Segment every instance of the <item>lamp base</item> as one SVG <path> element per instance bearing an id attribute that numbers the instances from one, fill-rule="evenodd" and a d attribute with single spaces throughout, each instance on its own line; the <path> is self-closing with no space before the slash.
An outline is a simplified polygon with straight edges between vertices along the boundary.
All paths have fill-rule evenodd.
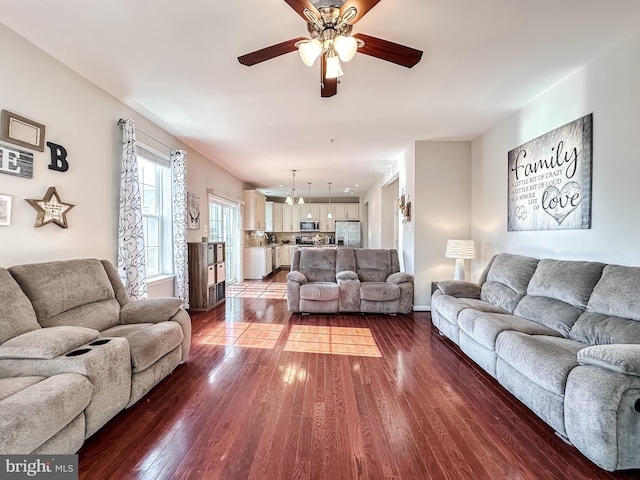
<path id="1" fill-rule="evenodd" d="M 459 281 L 465 281 L 465 266 L 464 259 L 460 258 L 457 258 L 455 263 L 454 280 Z"/>

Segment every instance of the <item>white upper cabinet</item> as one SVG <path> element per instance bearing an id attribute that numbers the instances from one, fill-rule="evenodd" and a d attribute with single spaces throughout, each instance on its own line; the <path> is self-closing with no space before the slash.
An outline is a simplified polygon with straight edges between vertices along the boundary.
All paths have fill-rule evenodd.
<path id="1" fill-rule="evenodd" d="M 245 203 L 244 218 L 243 222 L 244 230 L 266 230 L 266 196 L 255 190 L 243 190 L 243 200 Z"/>

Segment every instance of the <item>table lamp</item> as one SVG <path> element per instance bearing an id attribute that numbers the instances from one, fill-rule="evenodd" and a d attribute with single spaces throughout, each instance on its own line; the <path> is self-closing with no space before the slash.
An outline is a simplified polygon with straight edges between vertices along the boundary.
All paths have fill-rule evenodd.
<path id="1" fill-rule="evenodd" d="M 471 259 L 475 258 L 475 244 L 473 240 L 461 240 L 449 239 L 446 246 L 445 257 L 450 258 L 456 258 L 454 277 L 455 280 L 465 281 L 465 270 L 464 259 Z"/>

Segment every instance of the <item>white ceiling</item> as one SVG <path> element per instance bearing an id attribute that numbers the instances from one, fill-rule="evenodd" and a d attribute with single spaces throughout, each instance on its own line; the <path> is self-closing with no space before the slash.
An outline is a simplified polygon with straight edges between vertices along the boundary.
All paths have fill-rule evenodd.
<path id="1" fill-rule="evenodd" d="M 425 51 L 421 62 L 411 70 L 360 53 L 346 65 L 336 97 L 320 99 L 319 66 L 306 67 L 294 52 L 248 68 L 238 63 L 236 56 L 306 34 L 305 22 L 282 0 L 135 0 L 0 0 L 0 21 L 100 87 L 149 118 L 239 178 L 275 195 L 285 195 L 291 184 L 291 169 L 297 168 L 296 187 L 306 195 L 308 182 L 312 182 L 312 196 L 327 196 L 327 182 L 333 182 L 332 195 L 341 197 L 348 186 L 357 194 L 365 193 L 416 140 L 471 140 L 606 51 L 640 31 L 640 0 L 382 0 L 354 28 L 354 33 L 364 33 Z"/>

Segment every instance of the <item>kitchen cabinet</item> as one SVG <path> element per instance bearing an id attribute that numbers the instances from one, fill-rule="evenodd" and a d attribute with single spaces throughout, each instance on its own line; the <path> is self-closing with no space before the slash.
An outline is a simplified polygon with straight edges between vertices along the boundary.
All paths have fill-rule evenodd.
<path id="1" fill-rule="evenodd" d="M 319 210 L 320 232 L 335 232 L 335 222 L 334 218 L 327 218 L 329 212 L 331 212 L 333 217 L 334 204 L 319 204 Z"/>
<path id="2" fill-rule="evenodd" d="M 298 211 L 299 215 L 298 217 L 299 221 L 312 220 L 319 220 L 319 204 L 315 204 L 307 204 L 300 206 Z M 311 213 L 311 219 L 308 218 L 308 213 Z"/>
<path id="3" fill-rule="evenodd" d="M 266 208 L 265 231 L 270 232 L 283 232 L 283 209 L 284 205 L 282 203 L 270 202 L 266 202 Z"/>
<path id="4" fill-rule="evenodd" d="M 273 252 L 274 260 L 273 258 L 274 269 L 279 269 L 282 265 L 282 252 L 285 247 L 280 245 L 276 245 L 278 246 L 273 247 Z"/>
<path id="5" fill-rule="evenodd" d="M 188 243 L 189 296 L 190 310 L 199 311 L 206 311 L 225 301 L 225 242 L 210 242 L 208 243 Z"/>
<path id="6" fill-rule="evenodd" d="M 283 245 L 282 250 L 282 265 L 285 266 L 290 266 L 291 264 L 292 254 L 293 250 L 298 247 L 295 245 Z"/>
<path id="7" fill-rule="evenodd" d="M 244 230 L 266 230 L 266 196 L 256 190 L 243 190 L 243 201 L 245 202 L 244 219 Z"/>
<path id="8" fill-rule="evenodd" d="M 282 232 L 299 232 L 299 216 L 298 212 L 300 207 L 297 205 L 291 205 L 283 204 L 282 221 L 283 227 Z M 304 206 L 301 207 L 304 208 Z M 305 212 L 306 215 L 306 209 Z"/>
<path id="9" fill-rule="evenodd" d="M 273 266 L 272 247 L 245 247 L 244 252 L 244 275 L 245 279 L 261 279 L 272 273 Z"/>
<path id="10" fill-rule="evenodd" d="M 359 220 L 359 204 L 355 203 L 350 203 L 346 204 L 334 204 L 334 220 Z"/>

